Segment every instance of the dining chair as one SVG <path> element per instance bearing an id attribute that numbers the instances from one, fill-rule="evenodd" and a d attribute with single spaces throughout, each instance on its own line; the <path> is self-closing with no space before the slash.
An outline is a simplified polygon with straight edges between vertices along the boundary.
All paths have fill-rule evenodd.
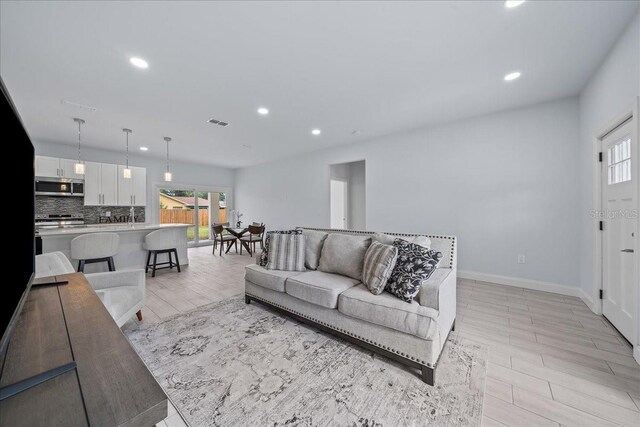
<path id="1" fill-rule="evenodd" d="M 255 253 L 256 247 L 256 243 L 260 243 L 262 250 L 263 248 L 263 244 L 262 240 L 263 238 L 264 226 L 260 225 L 248 225 L 248 233 L 240 238 L 241 242 L 245 242 L 252 247 L 252 253 Z M 242 254 L 242 244 L 240 250 L 240 254 Z"/>
<path id="2" fill-rule="evenodd" d="M 224 243 L 227 242 L 227 252 L 231 245 L 235 245 L 235 249 L 237 254 L 237 238 L 229 233 L 225 233 L 224 226 L 223 224 L 218 224 L 212 226 L 214 237 L 214 244 L 212 252 L 214 255 L 219 242 L 220 246 L 220 255 L 222 255 L 222 251 L 224 247 Z"/>

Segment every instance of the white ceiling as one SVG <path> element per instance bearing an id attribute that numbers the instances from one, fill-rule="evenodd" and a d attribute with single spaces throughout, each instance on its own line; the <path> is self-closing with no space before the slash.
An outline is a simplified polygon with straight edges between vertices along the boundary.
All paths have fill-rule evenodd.
<path id="1" fill-rule="evenodd" d="M 174 137 L 173 158 L 202 163 L 239 167 L 418 127 L 577 94 L 635 13 L 639 2 L 592 1 L 528 2 L 516 9 L 505 9 L 503 2 L 199 2 L 2 2 L 0 12 L 0 72 L 33 139 L 74 144 L 77 136 L 72 116 L 84 117 L 83 139 L 87 145 L 113 150 L 124 150 L 122 127 L 133 128 L 132 144 L 150 146 L 149 156 L 164 156 L 163 135 Z M 147 71 L 132 67 L 128 60 L 132 55 L 144 58 L 151 64 Z M 60 104 L 63 99 L 97 107 L 95 113 Z M 505 84 L 502 76 L 513 70 L 523 71 L 520 80 Z M 205 123 L 210 116 L 232 124 L 225 128 Z M 258 106 L 267 106 L 271 112 L 267 117 L 256 114 Z M 320 138 L 309 134 L 314 126 L 323 129 Z"/>

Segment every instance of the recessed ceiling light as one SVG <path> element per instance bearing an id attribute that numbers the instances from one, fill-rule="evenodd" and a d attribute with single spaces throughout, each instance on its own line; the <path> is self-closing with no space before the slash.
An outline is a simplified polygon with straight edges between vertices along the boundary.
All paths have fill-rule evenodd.
<path id="1" fill-rule="evenodd" d="M 147 151 L 149 150 L 148 147 L 144 146 L 141 146 L 139 147 L 140 151 Z"/>
<path id="2" fill-rule="evenodd" d="M 131 57 L 130 59 L 130 63 L 135 66 L 139 68 L 143 68 L 144 69 L 148 68 L 148 64 L 147 61 L 137 57 Z"/>
<path id="3" fill-rule="evenodd" d="M 519 72 L 513 72 L 504 76 L 504 80 L 507 81 L 512 81 L 519 78 L 521 75 L 521 73 Z"/>
<path id="4" fill-rule="evenodd" d="M 310 132 L 314 135 L 317 136 L 321 134 L 321 130 L 319 129 L 314 129 Z"/>
<path id="5" fill-rule="evenodd" d="M 524 0 L 509 0 L 505 1 L 505 7 L 508 8 L 514 8 L 521 5 L 526 1 Z"/>
<path id="6" fill-rule="evenodd" d="M 262 108 L 258 108 L 257 112 L 261 115 L 266 115 L 270 112 L 269 111 L 267 108 L 261 107 Z"/>

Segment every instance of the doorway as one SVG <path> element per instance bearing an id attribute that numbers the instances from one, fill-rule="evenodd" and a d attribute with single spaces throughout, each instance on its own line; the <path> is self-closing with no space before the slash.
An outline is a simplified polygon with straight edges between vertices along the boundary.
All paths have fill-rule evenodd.
<path id="1" fill-rule="evenodd" d="M 602 264 L 602 313 L 630 343 L 637 344 L 637 318 L 638 287 L 636 247 L 637 234 L 638 200 L 636 161 L 638 145 L 633 128 L 635 121 L 630 118 L 601 137 L 602 162 L 601 171 Z"/>
<path id="2" fill-rule="evenodd" d="M 193 224 L 187 228 L 187 240 L 189 246 L 199 246 L 212 244 L 211 227 L 212 223 L 226 222 L 226 204 L 227 194 L 223 192 L 200 191 L 196 188 L 180 187 L 162 188 L 158 189 L 158 218 L 160 224 Z"/>
<path id="3" fill-rule="evenodd" d="M 366 230 L 366 174 L 365 161 L 360 161 L 330 165 L 330 181 L 329 185 L 330 193 L 330 228 L 341 229 Z"/>
<path id="4" fill-rule="evenodd" d="M 331 221 L 330 226 L 334 229 L 347 229 L 347 218 L 348 214 L 347 210 L 348 202 L 348 183 L 344 180 L 336 178 L 332 178 L 330 181 L 330 192 L 331 202 L 330 206 L 331 212 Z"/>

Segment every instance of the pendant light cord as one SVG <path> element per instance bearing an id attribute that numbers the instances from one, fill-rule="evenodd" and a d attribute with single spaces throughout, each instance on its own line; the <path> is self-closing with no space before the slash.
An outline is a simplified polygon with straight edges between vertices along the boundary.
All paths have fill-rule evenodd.
<path id="1" fill-rule="evenodd" d="M 165 137 L 166 145 L 166 171 L 168 174 L 169 170 L 169 143 L 171 140 L 171 138 Z"/>
<path id="2" fill-rule="evenodd" d="M 81 163 L 81 121 L 78 121 L 78 163 Z"/>
<path id="3" fill-rule="evenodd" d="M 125 131 L 126 135 L 126 168 L 129 169 L 128 157 L 129 155 L 129 132 Z"/>
<path id="4" fill-rule="evenodd" d="M 73 120 L 78 123 L 78 162 L 80 165 L 81 161 L 81 125 L 85 123 L 86 122 L 82 119 L 78 118 L 74 118 Z"/>

